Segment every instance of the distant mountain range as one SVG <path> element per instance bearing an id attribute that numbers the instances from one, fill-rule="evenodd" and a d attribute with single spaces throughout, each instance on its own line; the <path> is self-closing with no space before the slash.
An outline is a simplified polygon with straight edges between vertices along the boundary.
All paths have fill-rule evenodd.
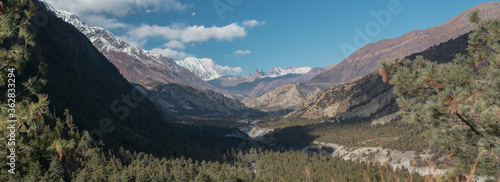
<path id="1" fill-rule="evenodd" d="M 305 82 L 309 80 L 315 76 L 327 70 L 332 67 L 317 68 L 303 67 L 297 67 L 283 68 L 275 67 L 266 72 L 262 71 L 261 69 L 257 69 L 252 75 L 244 76 L 223 76 L 213 80 L 210 80 L 207 82 L 218 88 L 226 90 L 236 94 L 242 94 L 249 97 L 258 97 L 264 94 L 269 91 L 273 90 L 281 86 L 288 84 L 293 84 Z"/>
<path id="2" fill-rule="evenodd" d="M 206 58 L 199 58 L 189 57 L 178 61 L 175 61 L 178 65 L 184 68 L 189 70 L 203 80 L 206 81 L 217 79 L 223 77 L 221 73 L 213 68 L 217 64 L 210 59 Z M 307 73 L 313 69 L 307 66 L 299 67 L 295 67 L 281 68 L 277 66 L 264 73 L 261 69 L 257 69 L 256 71 L 258 78 L 271 77 L 271 78 L 283 76 L 289 74 L 303 74 Z M 225 80 L 234 83 L 239 82 L 244 80 L 249 82 L 252 78 L 248 79 L 244 79 L 244 75 L 238 79 L 233 79 Z M 233 78 L 237 78 L 234 76 L 227 76 Z M 251 77 L 253 75 L 249 75 L 247 78 Z"/>
<path id="3" fill-rule="evenodd" d="M 264 75 L 264 77 L 276 77 L 283 76 L 289 74 L 305 74 L 312 70 L 313 69 L 307 66 L 301 67 L 295 67 L 281 68 L 277 66 L 267 71 Z"/>
<path id="4" fill-rule="evenodd" d="M 488 2 L 476 6 L 459 14 L 441 25 L 423 30 L 412 31 L 399 37 L 392 39 L 387 39 L 368 44 L 355 52 L 333 68 L 318 75 L 307 83 L 327 83 L 338 84 L 346 82 L 351 79 L 371 73 L 379 68 L 378 62 L 386 60 L 391 61 L 395 58 L 408 56 L 425 50 L 432 46 L 436 45 L 474 30 L 474 26 L 468 22 L 467 17 L 470 10 L 478 8 L 481 12 L 481 17 L 485 17 L 496 18 L 500 17 L 500 2 Z"/>

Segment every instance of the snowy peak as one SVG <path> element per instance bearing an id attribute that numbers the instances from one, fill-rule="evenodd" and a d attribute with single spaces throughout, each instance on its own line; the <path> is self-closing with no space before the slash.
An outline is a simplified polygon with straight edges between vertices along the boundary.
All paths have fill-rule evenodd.
<path id="1" fill-rule="evenodd" d="M 207 58 L 202 58 L 188 57 L 182 60 L 176 61 L 175 62 L 176 64 L 180 66 L 189 70 L 199 77 L 200 78 L 205 81 L 216 79 L 222 76 L 220 73 L 213 69 L 213 68 L 215 64 L 212 60 Z"/>
<path id="2" fill-rule="evenodd" d="M 281 68 L 277 66 L 271 69 L 266 72 L 262 71 L 259 67 L 253 74 L 253 76 L 256 77 L 262 78 L 269 77 L 273 78 L 283 76 L 289 74 L 305 74 L 312 70 L 312 68 L 306 66 L 302 67 L 295 67 Z"/>
<path id="3" fill-rule="evenodd" d="M 306 66 L 302 67 L 295 67 L 281 68 L 277 66 L 273 68 L 266 72 L 266 77 L 277 77 L 289 74 L 303 74 L 307 73 L 313 69 L 311 68 Z"/>
<path id="4" fill-rule="evenodd" d="M 100 27 L 91 27 L 89 26 L 74 14 L 63 10 L 58 10 L 54 8 L 48 3 L 42 0 L 41 0 L 45 5 L 48 10 L 54 12 L 56 16 L 60 18 L 66 22 L 72 25 L 85 35 L 94 45 L 98 49 L 102 52 L 106 53 L 115 52 L 121 52 L 127 54 L 127 55 L 136 59 L 147 65 L 151 65 L 156 66 L 161 65 L 165 65 L 165 58 L 162 59 L 161 55 L 152 53 L 148 51 L 143 50 L 138 47 L 130 45 L 127 43 L 119 39 L 109 31 L 104 29 Z M 167 64 L 170 69 L 174 69 L 175 71 L 179 71 L 179 68 L 173 67 Z"/>
<path id="5" fill-rule="evenodd" d="M 252 76 L 253 76 L 257 78 L 265 77 L 265 73 L 259 68 L 255 70 Z"/>

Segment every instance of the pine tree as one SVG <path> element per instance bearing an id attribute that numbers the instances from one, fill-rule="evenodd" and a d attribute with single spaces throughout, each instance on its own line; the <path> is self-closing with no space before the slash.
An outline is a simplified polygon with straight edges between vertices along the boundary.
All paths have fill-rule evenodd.
<path id="1" fill-rule="evenodd" d="M 28 172 L 28 173 L 23 181 L 40 181 L 43 176 L 42 177 L 43 172 L 42 174 L 40 163 L 37 161 L 33 162 L 31 162 Z"/>
<path id="2" fill-rule="evenodd" d="M 476 167 L 476 172 L 485 175 L 495 175 L 500 174 L 500 60 L 500 19 L 480 19 L 478 10 L 470 12 L 469 19 L 476 28 L 469 36 L 468 55 L 457 55 L 453 62 L 449 63 L 437 64 L 419 57 L 414 60 L 395 60 L 394 64 L 381 63 L 381 67 L 392 76 L 390 83 L 394 85 L 394 91 L 398 97 L 397 101 L 403 113 L 410 119 L 427 127 L 433 143 L 453 156 L 453 164 L 457 173 L 468 174 L 478 158 L 479 162 Z"/>
<path id="3" fill-rule="evenodd" d="M 209 176 L 203 173 L 199 173 L 195 178 L 194 181 L 197 182 L 209 182 L 210 180 Z"/>
<path id="4" fill-rule="evenodd" d="M 51 181 L 58 181 L 63 180 L 64 174 L 64 170 L 62 164 L 58 159 L 57 157 L 53 157 L 51 161 L 50 166 L 48 170 L 48 180 Z"/>

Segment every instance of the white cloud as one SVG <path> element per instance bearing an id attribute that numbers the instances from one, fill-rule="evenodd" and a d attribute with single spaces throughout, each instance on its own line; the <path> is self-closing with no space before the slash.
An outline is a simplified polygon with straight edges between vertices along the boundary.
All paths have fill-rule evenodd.
<path id="1" fill-rule="evenodd" d="M 166 46 L 164 47 L 175 49 L 185 49 L 185 47 L 184 43 L 181 42 L 176 40 L 172 40 L 167 43 L 163 45 Z"/>
<path id="2" fill-rule="evenodd" d="M 192 42 L 203 42 L 212 39 L 232 41 L 235 38 L 244 37 L 248 34 L 244 28 L 235 23 L 233 23 L 222 27 L 213 26 L 211 27 L 200 26 L 196 25 L 192 26 L 183 26 L 177 25 L 169 26 L 147 25 L 143 25 L 137 28 L 131 30 L 127 33 L 129 37 L 134 37 L 138 39 L 143 39 L 151 37 L 162 37 L 167 40 L 179 40 L 185 43 Z"/>
<path id="3" fill-rule="evenodd" d="M 155 11 L 164 10 L 186 10 L 190 5 L 182 3 L 176 0 L 45 0 L 57 9 L 65 10 L 76 14 L 80 16 L 86 14 L 92 14 L 101 13 L 108 14 L 116 16 L 123 16 L 133 14 L 138 11 L 145 10 Z"/>
<path id="4" fill-rule="evenodd" d="M 192 16 L 195 16 L 196 14 L 196 12 L 192 12 Z"/>
<path id="5" fill-rule="evenodd" d="M 129 26 L 128 24 L 119 22 L 118 20 L 113 18 L 111 19 L 106 18 L 104 15 L 90 14 L 92 15 L 88 15 L 82 18 L 87 24 L 94 26 L 101 27 L 107 29 L 123 28 L 127 28 Z"/>
<path id="6" fill-rule="evenodd" d="M 133 40 L 127 36 L 125 35 L 121 36 L 115 36 L 119 39 L 133 46 L 140 47 L 144 46 L 146 44 L 146 40 L 142 40 L 138 41 L 137 40 Z"/>
<path id="7" fill-rule="evenodd" d="M 129 25 L 118 21 L 115 17 L 122 17 L 143 11 L 149 13 L 151 12 L 177 10 L 175 11 L 183 11 L 192 6 L 191 4 L 185 4 L 178 1 L 180 0 L 44 0 L 52 5 L 55 9 L 68 11 L 75 14 L 89 25 L 101 27 L 107 29 L 124 28 L 128 28 Z"/>
<path id="8" fill-rule="evenodd" d="M 252 52 L 249 50 L 238 50 L 233 53 L 236 55 L 242 55 L 249 54 Z"/>
<path id="9" fill-rule="evenodd" d="M 266 23 L 266 21 L 262 21 L 260 22 L 256 20 L 246 20 L 242 22 L 242 25 L 249 28 L 252 28 L 258 25 L 262 25 Z"/>
<path id="10" fill-rule="evenodd" d="M 185 52 L 173 50 L 169 48 L 154 48 L 149 51 L 157 54 L 161 54 L 163 56 L 171 58 L 175 60 L 183 59 L 187 57 L 192 56 L 192 55 L 185 53 Z"/>
<path id="11" fill-rule="evenodd" d="M 214 69 L 220 73 L 222 73 L 222 75 L 232 75 L 237 74 L 243 72 L 243 71 L 241 67 L 235 67 L 223 66 L 216 64 L 214 65 Z"/>

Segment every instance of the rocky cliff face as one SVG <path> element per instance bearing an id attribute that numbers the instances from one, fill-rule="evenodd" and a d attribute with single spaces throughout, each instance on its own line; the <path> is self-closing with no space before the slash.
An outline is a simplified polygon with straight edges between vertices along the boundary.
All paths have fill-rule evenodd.
<path id="1" fill-rule="evenodd" d="M 187 85 L 182 85 L 170 83 L 171 84 L 164 84 L 160 82 L 150 82 L 143 84 L 148 91 L 148 96 L 158 104 L 160 109 L 168 113 L 174 113 L 182 115 L 201 116 L 209 117 L 228 116 L 246 117 L 251 114 L 260 113 L 260 112 L 248 108 L 237 99 L 227 97 L 222 94 L 206 89 L 199 90 Z"/>
<path id="2" fill-rule="evenodd" d="M 398 57 L 405 57 L 425 50 L 430 47 L 441 43 L 464 34 L 473 30 L 475 26 L 469 23 L 467 19 L 467 15 L 469 11 L 476 8 L 481 10 L 481 17 L 500 17 L 500 2 L 488 2 L 476 6 L 458 15 L 441 25 L 423 30 L 412 31 L 402 36 L 392 39 L 388 39 L 369 44 L 363 47 L 348 57 L 336 66 L 329 70 L 311 79 L 308 83 L 329 83 L 338 84 L 343 83 L 351 79 L 368 74 L 375 71 L 379 68 L 378 62 L 386 60 L 391 60 Z"/>

